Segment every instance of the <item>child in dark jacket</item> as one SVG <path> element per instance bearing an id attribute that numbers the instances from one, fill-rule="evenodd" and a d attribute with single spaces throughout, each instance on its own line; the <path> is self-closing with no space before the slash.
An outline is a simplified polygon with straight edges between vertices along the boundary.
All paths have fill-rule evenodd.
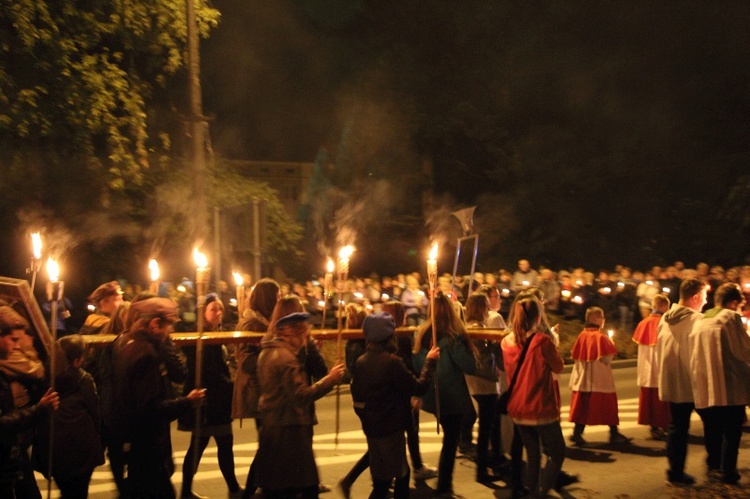
<path id="1" fill-rule="evenodd" d="M 368 316 L 363 323 L 363 330 L 367 343 L 367 352 L 357 360 L 351 389 L 354 408 L 362 423 L 362 427 L 367 439 L 371 472 L 373 480 L 373 490 L 371 498 L 386 498 L 391 481 L 395 479 L 394 499 L 408 498 L 410 473 L 406 458 L 406 446 L 405 435 L 411 410 L 410 398 L 424 394 L 428 388 L 439 354 L 439 347 L 432 348 L 427 355 L 427 360 L 419 378 L 415 377 L 396 354 L 395 321 L 390 314 L 381 312 Z"/>
<path id="2" fill-rule="evenodd" d="M 52 474 L 63 498 L 87 498 L 89 484 L 94 468 L 104 463 L 104 459 L 100 433 L 101 421 L 99 399 L 94 381 L 91 375 L 81 368 L 86 352 L 85 339 L 80 335 L 76 334 L 61 338 L 58 342 L 58 360 L 56 388 L 60 396 L 60 405 L 54 416 L 54 440 Z"/>

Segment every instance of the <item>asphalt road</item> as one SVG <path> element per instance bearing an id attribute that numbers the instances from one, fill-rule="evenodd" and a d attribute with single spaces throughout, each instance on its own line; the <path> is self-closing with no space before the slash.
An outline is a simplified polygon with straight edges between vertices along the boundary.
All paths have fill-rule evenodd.
<path id="1" fill-rule="evenodd" d="M 585 435 L 590 444 L 585 448 L 569 448 L 563 469 L 580 477 L 580 482 L 565 489 L 560 496 L 568 498 L 745 497 L 750 497 L 750 454 L 746 435 L 740 451 L 739 468 L 743 478 L 739 488 L 705 484 L 705 453 L 702 443 L 702 425 L 697 415 L 693 416 L 687 471 L 698 478 L 699 485 L 690 489 L 675 488 L 665 484 L 666 461 L 663 442 L 650 440 L 648 428 L 636 424 L 638 391 L 635 382 L 635 366 L 627 362 L 614 370 L 618 392 L 621 432 L 634 439 L 629 445 L 613 446 L 608 445 L 608 427 L 587 427 Z M 348 388 L 343 386 L 340 395 L 341 418 L 337 446 L 335 426 L 336 396 L 334 391 L 316 403 L 320 423 L 315 429 L 314 446 L 322 482 L 332 486 L 346 473 L 367 448 L 359 421 L 352 409 Z M 475 466 L 471 461 L 459 457 L 454 474 L 454 492 L 468 498 L 510 498 L 510 491 L 501 480 L 489 487 L 474 482 Z M 227 497 L 227 489 L 218 467 L 215 446 L 212 441 L 203 457 L 193 488 L 199 494 L 213 498 Z M 257 437 L 253 421 L 234 422 L 234 453 L 238 480 L 244 484 L 248 468 L 256 449 Z M 426 463 L 437 465 L 442 436 L 437 434 L 434 416 L 423 412 L 421 416 L 421 450 Z M 117 497 L 107 464 L 95 470 L 90 487 L 90 497 L 97 499 Z M 189 441 L 189 434 L 177 431 L 173 426 L 173 447 L 177 470 L 172 480 L 179 494 L 181 479 L 181 466 Z M 572 424 L 567 422 L 567 416 L 570 392 L 567 388 L 568 374 L 563 374 L 560 381 L 563 403 L 563 432 L 566 437 L 572 432 Z M 367 498 L 372 484 L 366 471 L 352 488 L 352 498 Z M 436 479 L 412 485 L 412 498 L 432 497 Z M 332 499 L 342 497 L 334 491 L 320 495 Z M 40 490 L 46 491 L 46 482 L 40 480 Z M 54 489 L 51 497 L 60 497 Z"/>

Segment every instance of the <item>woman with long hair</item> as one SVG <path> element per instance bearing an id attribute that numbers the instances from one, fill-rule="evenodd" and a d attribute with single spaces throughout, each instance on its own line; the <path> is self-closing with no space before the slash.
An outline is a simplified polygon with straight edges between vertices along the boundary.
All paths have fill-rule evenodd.
<path id="1" fill-rule="evenodd" d="M 464 325 L 456 313 L 449 297 L 438 291 L 434 300 L 434 325 L 431 318 L 420 328 L 415 345 L 414 368 L 421 373 L 428 352 L 432 345 L 433 329 L 436 331 L 437 343 L 441 353 L 436 372 L 437 383 L 439 387 L 439 404 L 440 424 L 443 429 L 443 441 L 438 470 L 438 485 L 437 492 L 440 497 L 452 497 L 453 491 L 452 477 L 460 435 L 462 419 L 473 407 L 464 374 L 475 374 L 477 365 L 476 350 L 470 341 Z M 434 378 L 423 398 L 423 408 L 426 412 L 437 414 L 435 387 Z"/>
<path id="2" fill-rule="evenodd" d="M 477 401 L 479 425 L 477 444 L 477 464 L 476 481 L 481 482 L 489 482 L 491 478 L 487 471 L 489 463 L 488 449 L 491 443 L 494 461 L 499 464 L 506 461 L 500 443 L 500 435 L 499 416 L 497 411 L 499 391 L 499 373 L 498 364 L 502 362 L 502 356 L 498 342 L 486 340 L 473 340 L 473 344 L 477 348 L 479 361 L 477 372 L 473 375 L 466 375 L 467 384 L 472 397 Z M 467 298 L 465 310 L 465 319 L 467 326 L 477 328 L 488 327 L 488 323 L 490 308 L 489 298 L 483 292 L 474 292 Z"/>
<path id="3" fill-rule="evenodd" d="M 552 373 L 561 373 L 564 364 L 551 338 L 542 332 L 543 307 L 535 296 L 524 296 L 517 299 L 513 306 L 511 323 L 512 333 L 505 337 L 501 344 L 506 374 L 509 384 L 513 384 L 507 410 L 516 427 L 528 455 L 527 480 L 531 495 L 535 497 L 544 497 L 550 489 L 554 488 L 565 457 L 565 444 L 560 425 L 560 406 L 556 396 Z M 542 445 L 549 456 L 545 465 L 541 470 Z"/>
<path id="4" fill-rule="evenodd" d="M 240 419 L 249 418 L 255 418 L 257 433 L 261 433 L 262 421 L 259 415 L 258 405 L 260 394 L 260 387 L 257 371 L 257 362 L 260 349 L 260 344 L 241 343 L 235 350 L 235 356 L 237 363 L 237 369 L 232 404 L 232 417 Z M 237 330 L 264 333 L 269 329 L 271 316 L 279 298 L 279 285 L 275 280 L 268 278 L 263 278 L 256 283 L 247 299 L 246 310 L 237 326 Z M 248 473 L 245 490 L 243 497 L 248 498 L 252 497 L 257 489 L 255 471 L 256 463 L 254 459 Z"/>
<path id="5" fill-rule="evenodd" d="M 178 420 L 178 430 L 191 431 L 191 441 L 183 462 L 181 498 L 189 498 L 202 497 L 192 491 L 193 477 L 204 451 L 212 436 L 216 442 L 219 467 L 229 490 L 229 497 L 239 497 L 242 491 L 235 474 L 231 410 L 233 386 L 227 361 L 228 354 L 223 344 L 203 346 L 202 373 L 202 387 L 207 390 L 206 401 L 200 426 L 196 424 L 194 411 L 186 411 Z M 225 307 L 216 293 L 210 293 L 204 297 L 199 308 L 202 312 L 206 331 L 220 331 Z M 196 347 L 183 347 L 187 359 L 188 375 L 183 392 L 187 396 L 194 388 L 196 369 Z"/>

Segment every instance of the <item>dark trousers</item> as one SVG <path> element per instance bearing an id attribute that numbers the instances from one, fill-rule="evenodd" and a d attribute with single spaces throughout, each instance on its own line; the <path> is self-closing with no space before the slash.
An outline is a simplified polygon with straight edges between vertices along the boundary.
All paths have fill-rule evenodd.
<path id="1" fill-rule="evenodd" d="M 236 492 L 239 488 L 239 484 L 236 478 L 234 470 L 233 441 L 233 434 L 219 436 L 214 438 L 217 444 L 217 456 L 219 465 L 221 472 L 230 492 Z M 195 443 L 196 435 L 194 431 L 191 436 L 191 442 L 183 462 L 182 473 L 183 471 L 182 492 L 182 496 L 191 495 L 193 478 L 203 453 L 209 443 L 210 437 L 206 436 L 200 437 L 198 441 L 198 449 L 197 460 L 195 456 Z M 196 469 L 193 468 L 195 462 Z"/>
<path id="2" fill-rule="evenodd" d="M 258 489 L 257 480 L 257 470 L 256 465 L 257 453 L 249 468 L 244 491 L 242 495 L 242 499 L 249 499 L 253 497 Z M 257 434 L 260 435 L 262 428 L 262 420 L 259 418 L 255 418 Z"/>
<path id="3" fill-rule="evenodd" d="M 510 450 L 511 458 L 511 488 L 515 491 L 521 491 L 523 488 L 523 442 L 519 433 L 518 426 L 514 424 L 513 429 L 514 432 Z"/>
<path id="4" fill-rule="evenodd" d="M 368 450 L 355 464 L 349 472 L 345 476 L 341 481 L 351 487 L 360 475 L 370 466 L 369 454 Z"/>
<path id="5" fill-rule="evenodd" d="M 460 437 L 463 417 L 461 414 L 441 414 L 440 423 L 443 430 L 443 440 L 439 463 L 437 494 L 443 493 L 452 492 L 452 481 L 456 455 Z"/>
<path id="6" fill-rule="evenodd" d="M 474 395 L 473 398 L 477 401 L 479 410 L 478 413 L 479 424 L 477 442 L 477 473 L 485 473 L 488 465 L 488 450 L 491 443 L 494 455 L 498 456 L 503 453 L 500 447 L 500 438 L 499 417 L 497 412 L 498 396 L 491 394 L 486 395 Z"/>
<path id="7" fill-rule="evenodd" d="M 666 451 L 669 465 L 668 476 L 670 479 L 675 478 L 679 478 L 683 475 L 687 452 L 688 435 L 690 424 L 690 417 L 694 409 L 694 405 L 692 402 L 684 403 L 674 403 L 670 402 L 671 420 L 668 430 Z"/>
<path id="8" fill-rule="evenodd" d="M 470 411 L 463 415 L 462 419 L 459 443 L 459 447 L 463 450 L 464 449 L 468 450 L 471 448 L 473 439 L 473 429 L 474 425 L 477 420 L 477 414 L 472 403 Z"/>
<path id="9" fill-rule="evenodd" d="M 413 468 L 415 470 L 422 469 L 423 463 L 421 456 L 419 440 L 419 410 L 412 410 L 406 430 L 407 440 L 407 445 L 411 459 Z"/>
<path id="10" fill-rule="evenodd" d="M 55 481 L 60 491 L 62 499 L 86 499 L 88 496 L 88 489 L 93 470 L 85 474 L 77 477 L 61 479 L 55 477 Z"/>
<path id="11" fill-rule="evenodd" d="M 102 440 L 107 449 L 107 455 L 110 465 L 111 472 L 121 498 L 128 497 L 127 484 L 125 477 L 125 469 L 127 464 L 126 459 L 127 456 L 123 450 L 123 443 L 122 439 L 117 437 L 111 428 L 104 426 L 102 434 Z"/>
<path id="12" fill-rule="evenodd" d="M 736 470 L 739 447 L 742 434 L 742 427 L 745 414 L 745 406 L 715 406 L 696 410 L 701 418 L 704 428 L 704 437 L 707 454 L 706 460 L 709 471 L 716 470 L 721 470 L 725 476 L 735 474 Z"/>
<path id="13" fill-rule="evenodd" d="M 528 457 L 527 471 L 528 483 L 532 496 L 540 492 L 543 498 L 546 492 L 554 487 L 565 457 L 566 447 L 559 421 L 550 424 L 537 426 L 516 425 Z M 543 470 L 541 467 L 542 446 L 549 455 Z"/>
<path id="14" fill-rule="evenodd" d="M 409 489 L 410 473 L 407 468 L 407 473 L 402 477 L 395 480 L 393 499 L 405 499 L 409 497 Z M 387 499 L 391 481 L 392 480 L 373 480 L 373 490 L 368 499 Z"/>

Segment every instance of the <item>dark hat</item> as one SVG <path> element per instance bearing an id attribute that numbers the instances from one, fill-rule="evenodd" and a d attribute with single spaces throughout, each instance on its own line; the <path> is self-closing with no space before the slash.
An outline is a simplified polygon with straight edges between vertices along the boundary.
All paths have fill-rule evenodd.
<path id="1" fill-rule="evenodd" d="M 177 304 L 171 299 L 159 297 L 154 297 L 138 301 L 131 304 L 129 311 L 133 320 L 144 319 L 160 318 L 177 322 L 179 319 Z"/>
<path id="2" fill-rule="evenodd" d="M 219 302 L 222 306 L 223 309 L 223 303 L 217 293 L 210 293 L 202 297 L 199 301 L 199 306 L 206 307 L 211 303 L 214 302 Z"/>
<path id="3" fill-rule="evenodd" d="M 394 335 L 396 326 L 394 318 L 388 312 L 380 312 L 369 315 L 363 320 L 363 330 L 366 340 L 372 342 L 379 342 L 387 339 Z"/>
<path id="4" fill-rule="evenodd" d="M 119 281 L 110 281 L 99 286 L 88 298 L 89 302 L 95 305 L 97 305 L 104 299 L 111 296 L 118 295 L 122 295 L 122 291 L 118 282 Z"/>
<path id="5" fill-rule="evenodd" d="M 283 327 L 288 326 L 302 322 L 309 322 L 310 314 L 305 312 L 297 312 L 288 315 L 278 320 L 275 327 L 279 329 Z"/>
<path id="6" fill-rule="evenodd" d="M 10 306 L 4 305 L 6 306 L 0 306 L 0 330 L 7 331 L 18 329 L 25 329 L 29 326 L 26 320 Z"/>

